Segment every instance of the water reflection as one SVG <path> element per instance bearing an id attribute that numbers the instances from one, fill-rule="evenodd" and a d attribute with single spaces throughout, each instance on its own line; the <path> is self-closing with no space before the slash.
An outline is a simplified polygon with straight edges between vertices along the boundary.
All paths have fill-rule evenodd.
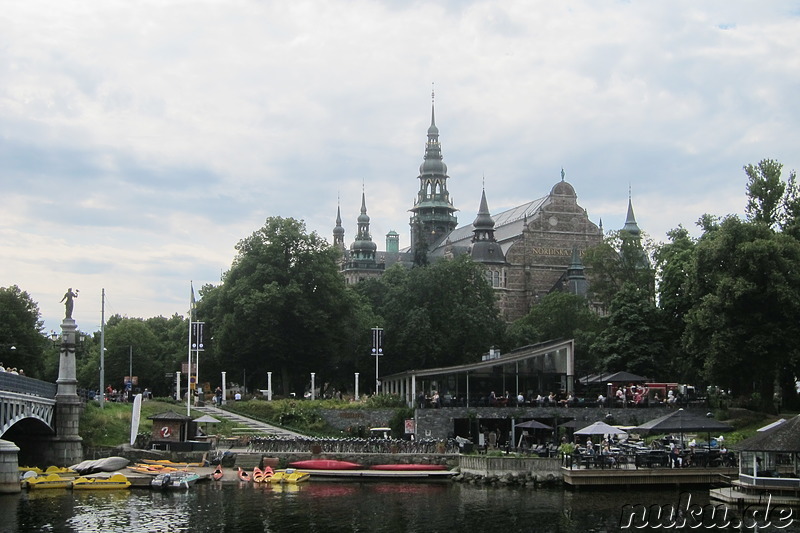
<path id="1" fill-rule="evenodd" d="M 42 491 L 0 497 L 0 510 L 3 514 L 2 531 L 103 532 L 157 532 L 206 531 L 327 533 L 333 531 L 426 533 L 445 532 L 464 533 L 479 530 L 511 532 L 526 531 L 564 533 L 619 530 L 622 506 L 626 504 L 663 505 L 679 501 L 681 492 L 677 490 L 587 491 L 543 490 L 465 485 L 447 483 L 355 482 L 313 480 L 301 485 L 246 484 L 209 482 L 196 485 L 188 491 L 166 492 L 143 490 L 99 492 Z M 698 503 L 708 503 L 707 491 L 698 490 L 691 493 Z M 794 526 L 782 531 L 800 531 Z"/>

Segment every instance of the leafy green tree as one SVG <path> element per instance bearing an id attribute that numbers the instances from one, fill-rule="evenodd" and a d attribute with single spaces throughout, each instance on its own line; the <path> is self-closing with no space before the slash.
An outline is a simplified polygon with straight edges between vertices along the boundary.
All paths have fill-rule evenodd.
<path id="1" fill-rule="evenodd" d="M 302 394 L 310 382 L 310 372 L 318 373 L 318 383 L 324 383 L 333 378 L 339 356 L 350 344 L 351 328 L 354 309 L 359 301 L 348 290 L 337 266 L 338 252 L 315 233 L 307 233 L 303 222 L 290 218 L 270 217 L 263 227 L 238 243 L 236 259 L 218 287 L 203 287 L 197 315 L 207 321 L 213 341 L 217 368 L 225 368 L 232 378 L 240 371 L 248 376 L 248 381 L 266 388 L 267 372 L 274 371 L 273 386 L 285 394 L 292 392 Z"/>
<path id="2" fill-rule="evenodd" d="M 776 227 L 783 217 L 781 211 L 786 185 L 781 179 L 782 164 L 770 159 L 764 159 L 756 165 L 749 164 L 743 167 L 748 177 L 747 190 L 748 199 L 746 210 L 749 221 L 765 223 L 768 227 Z"/>
<path id="3" fill-rule="evenodd" d="M 688 358 L 683 348 L 681 341 L 685 327 L 685 319 L 694 304 L 689 288 L 689 279 L 694 267 L 696 240 L 691 237 L 686 229 L 680 226 L 666 233 L 671 242 L 660 244 L 655 253 L 655 258 L 657 273 L 657 298 L 663 324 L 668 332 L 666 343 L 667 356 L 665 359 L 669 373 L 667 377 L 671 380 L 688 381 L 695 382 L 703 362 Z"/>
<path id="4" fill-rule="evenodd" d="M 799 373 L 797 340 L 800 327 L 800 243 L 792 237 L 775 232 L 764 222 L 744 222 L 734 216 L 729 216 L 705 233 L 697 242 L 696 257 L 689 281 L 691 296 L 695 303 L 686 316 L 685 346 L 703 365 L 702 374 L 708 382 L 731 390 L 734 395 L 749 396 L 763 409 L 774 408 L 775 384 L 789 384 Z M 785 398 L 794 395 L 794 391 L 784 387 L 782 394 Z"/>
<path id="5" fill-rule="evenodd" d="M 626 371 L 656 379 L 661 378 L 667 353 L 665 346 L 666 330 L 659 312 L 646 289 L 637 286 L 633 283 L 625 283 L 612 301 L 609 314 L 603 320 L 605 325 L 592 346 L 592 350 L 598 358 L 601 367 L 608 371 Z"/>
<path id="6" fill-rule="evenodd" d="M 6 368 L 12 368 L 23 369 L 27 377 L 44 378 L 44 370 L 46 366 L 44 356 L 49 346 L 49 342 L 44 335 L 43 324 L 37 302 L 33 301 L 29 294 L 21 289 L 16 284 L 8 287 L 0 287 L 0 360 Z"/>
<path id="7" fill-rule="evenodd" d="M 376 314 L 383 318 L 386 336 L 385 346 L 386 356 L 382 365 L 387 372 L 400 371 L 412 368 L 427 368 L 473 362 L 494 345 L 501 345 L 504 326 L 497 309 L 493 290 L 486 280 L 483 268 L 464 255 L 452 260 L 442 260 L 425 267 L 405 269 L 398 265 L 387 270 L 378 283 L 384 287 L 383 291 L 375 291 L 374 285 L 366 286 L 371 293 L 383 292 L 381 300 L 372 304 Z"/>
<path id="8" fill-rule="evenodd" d="M 632 283 L 654 298 L 654 273 L 650 259 L 654 247 L 650 239 L 622 230 L 609 233 L 600 244 L 587 250 L 584 255 L 583 260 L 589 271 L 591 300 L 604 311 L 608 310 L 612 300 L 625 283 Z"/>

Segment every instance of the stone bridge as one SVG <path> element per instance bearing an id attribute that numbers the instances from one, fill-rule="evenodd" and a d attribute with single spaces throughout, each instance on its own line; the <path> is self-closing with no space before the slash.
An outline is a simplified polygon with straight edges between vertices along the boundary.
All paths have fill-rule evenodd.
<path id="1" fill-rule="evenodd" d="M 15 434 L 45 432 L 54 435 L 53 418 L 56 402 L 57 385 L 39 380 L 5 372 L 0 372 L 0 438 L 14 440 Z M 34 426 L 40 426 L 38 431 L 24 431 L 28 429 L 38 429 Z"/>

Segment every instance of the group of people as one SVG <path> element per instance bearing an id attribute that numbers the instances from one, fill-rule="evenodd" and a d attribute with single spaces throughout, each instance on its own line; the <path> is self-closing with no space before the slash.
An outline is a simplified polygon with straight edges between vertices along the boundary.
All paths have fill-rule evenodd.
<path id="1" fill-rule="evenodd" d="M 16 367 L 10 368 L 7 369 L 1 361 L 0 364 L 0 372 L 6 372 L 12 374 L 25 376 L 23 369 L 17 369 Z"/>

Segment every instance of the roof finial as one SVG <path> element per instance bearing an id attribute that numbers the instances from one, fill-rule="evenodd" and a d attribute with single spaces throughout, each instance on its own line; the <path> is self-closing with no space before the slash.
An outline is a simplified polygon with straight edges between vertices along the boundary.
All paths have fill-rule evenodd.
<path id="1" fill-rule="evenodd" d="M 561 180 L 562 182 L 565 181 L 565 171 L 562 165 L 561 172 Z"/>
<path id="2" fill-rule="evenodd" d="M 485 174 L 486 173 L 482 174 L 482 189 L 486 190 L 485 189 Z"/>
<path id="3" fill-rule="evenodd" d="M 629 202 L 631 201 L 632 197 L 632 189 L 630 181 L 629 183 Z"/>
<path id="4" fill-rule="evenodd" d="M 433 82 L 431 83 L 432 87 L 431 97 L 432 99 L 432 103 L 434 103 L 435 99 L 435 91 L 434 87 L 435 83 Z"/>

